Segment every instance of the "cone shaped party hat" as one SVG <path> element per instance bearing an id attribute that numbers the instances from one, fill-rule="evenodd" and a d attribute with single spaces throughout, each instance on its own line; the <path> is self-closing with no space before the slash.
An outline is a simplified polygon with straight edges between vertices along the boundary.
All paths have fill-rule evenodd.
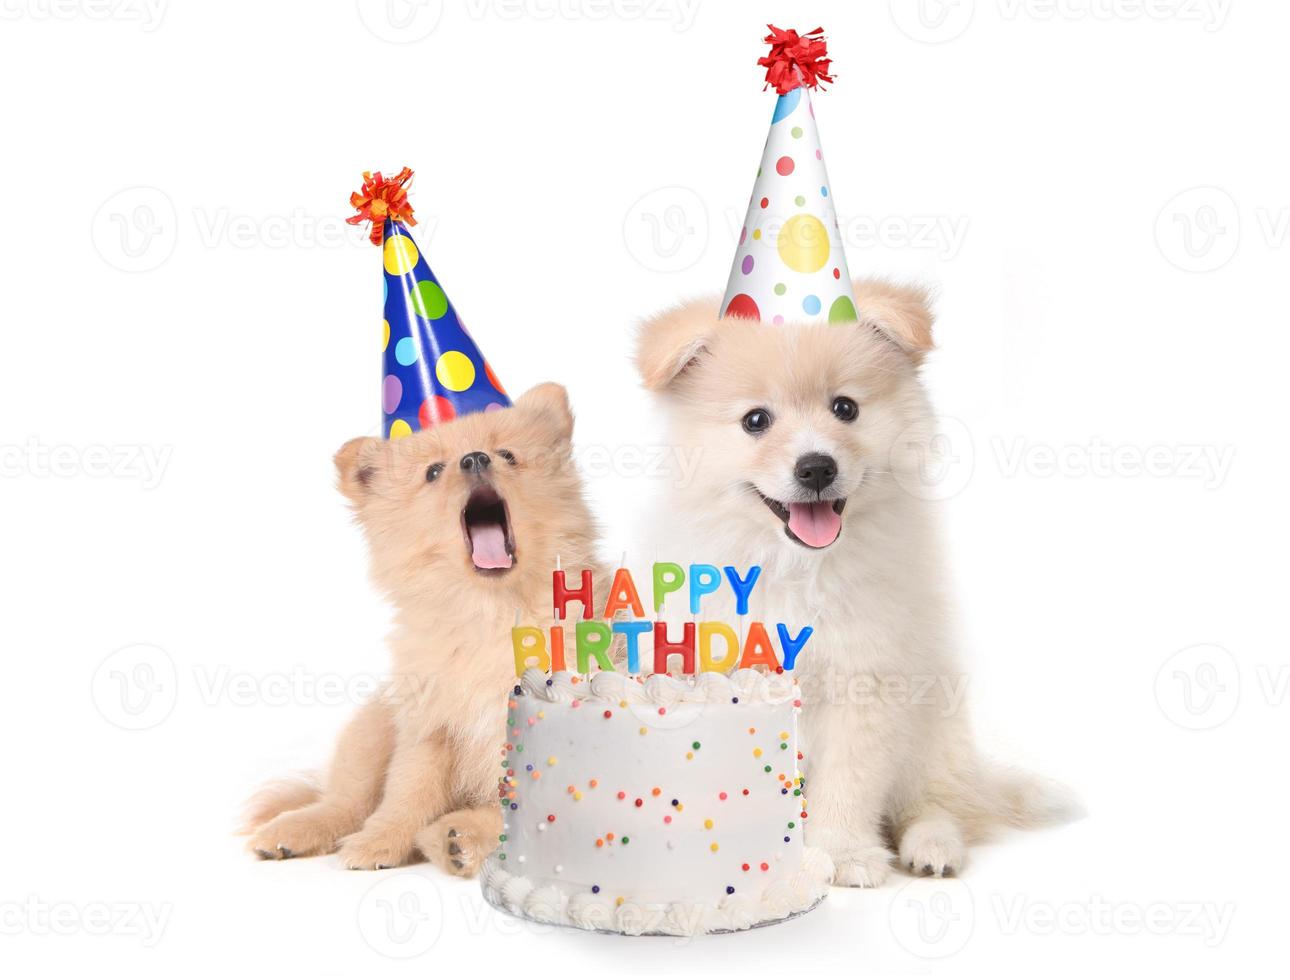
<path id="1" fill-rule="evenodd" d="M 460 319 L 449 298 L 407 229 L 416 224 L 405 190 L 413 172 L 406 168 L 388 180 L 379 173 L 364 173 L 362 189 L 351 196 L 351 204 L 360 212 L 347 220 L 352 224 L 371 221 L 370 241 L 382 248 L 384 271 L 383 379 L 382 386 L 383 434 L 394 440 L 465 414 L 508 407 L 512 403 Z"/>
<path id="2" fill-rule="evenodd" d="M 771 34 L 765 39 L 772 51 L 757 63 L 767 68 L 766 80 L 779 94 L 722 306 L 723 315 L 770 322 L 848 322 L 857 320 L 854 298 L 809 91 L 821 81 L 831 82 L 826 44 L 821 27 L 802 35 L 770 26 Z"/>

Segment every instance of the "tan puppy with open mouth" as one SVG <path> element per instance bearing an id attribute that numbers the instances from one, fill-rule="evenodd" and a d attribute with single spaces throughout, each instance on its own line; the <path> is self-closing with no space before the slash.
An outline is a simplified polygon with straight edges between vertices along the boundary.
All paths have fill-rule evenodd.
<path id="1" fill-rule="evenodd" d="M 595 567 L 595 530 L 571 456 L 572 417 L 564 388 L 547 383 L 528 391 L 511 408 L 467 415 L 394 442 L 370 437 L 351 440 L 335 456 L 340 483 L 369 542 L 374 582 L 395 605 L 391 678 L 374 700 L 362 707 L 343 731 L 322 787 L 292 780 L 267 787 L 252 802 L 248 819 L 251 851 L 264 858 L 290 858 L 338 851 L 343 865 L 353 870 L 403 865 L 418 852 L 451 874 L 472 875 L 497 844 L 502 822 L 496 796 L 499 736 L 505 731 L 505 699 L 498 696 L 514 680 L 509 635 L 517 616 L 530 623 L 550 615 L 550 568 L 557 551 L 571 567 Z"/>
<path id="2" fill-rule="evenodd" d="M 902 866 L 915 873 L 948 875 L 962 867 L 966 845 L 1000 822 L 1023 827 L 1056 819 L 1070 808 L 1064 793 L 1035 778 L 984 767 L 974 749 L 953 649 L 935 521 L 927 495 L 917 492 L 935 422 L 917 367 L 932 345 L 932 316 L 923 291 L 862 280 L 854 286 L 858 323 L 773 325 L 735 318 L 720 319 L 717 298 L 694 302 L 646 322 L 639 339 L 638 367 L 646 387 L 658 393 L 669 417 L 672 444 L 689 450 L 695 476 L 673 492 L 666 523 L 682 538 L 672 553 L 766 568 L 755 620 L 814 623 L 817 632 L 796 670 L 803 687 L 802 735 L 810 801 L 807 841 L 828 851 L 836 865 L 836 884 L 875 886 L 887 877 L 894 843 Z"/>

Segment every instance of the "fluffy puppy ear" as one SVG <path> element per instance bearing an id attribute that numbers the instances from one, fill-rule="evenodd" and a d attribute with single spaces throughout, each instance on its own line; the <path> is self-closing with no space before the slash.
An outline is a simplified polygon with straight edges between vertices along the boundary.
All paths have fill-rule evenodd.
<path id="1" fill-rule="evenodd" d="M 359 437 L 347 441 L 334 456 L 334 463 L 337 470 L 339 490 L 354 504 L 361 504 L 370 493 L 378 476 L 383 440 L 373 437 Z"/>
<path id="2" fill-rule="evenodd" d="M 923 287 L 897 284 L 876 280 L 856 280 L 853 285 L 858 314 L 861 322 L 872 326 L 895 344 L 917 365 L 934 346 L 932 331 L 934 316 L 930 308 L 929 292 Z"/>
<path id="3" fill-rule="evenodd" d="M 574 421 L 566 389 L 557 383 L 542 383 L 527 391 L 516 400 L 514 407 L 526 413 L 544 427 L 547 440 L 552 443 L 562 443 L 571 441 Z"/>
<path id="4" fill-rule="evenodd" d="M 718 323 L 718 308 L 710 299 L 693 302 L 667 311 L 644 322 L 639 329 L 637 340 L 636 364 L 645 388 L 656 391 L 665 389 L 683 373 L 685 369 L 705 353 L 707 343 Z"/>

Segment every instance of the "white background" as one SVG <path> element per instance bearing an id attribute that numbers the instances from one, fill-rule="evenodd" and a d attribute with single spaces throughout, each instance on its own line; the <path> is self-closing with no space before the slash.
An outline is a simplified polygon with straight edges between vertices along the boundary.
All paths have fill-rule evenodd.
<path id="1" fill-rule="evenodd" d="M 1245 0 L 893 0 L 889 3 L 541 0 L 166 3 L 6 0 L 0 8 L 3 150 L 0 318 L 3 857 L 0 861 L 0 964 L 10 976 L 368 975 L 677 973 L 1057 976 L 1250 974 L 1283 970 L 1287 716 L 1285 290 L 1290 234 L 1284 60 L 1290 8 Z M 634 450 L 657 445 L 653 414 L 628 361 L 633 321 L 683 296 L 722 290 L 773 103 L 755 66 L 767 22 L 829 29 L 838 82 L 815 100 L 853 272 L 913 278 L 938 288 L 938 351 L 925 372 L 948 437 L 943 491 L 975 713 L 987 745 L 1076 786 L 1091 818 L 978 848 L 957 882 L 893 880 L 875 892 L 838 891 L 808 918 L 754 933 L 687 943 L 553 933 L 518 924 L 482 906 L 476 886 L 431 871 L 346 873 L 329 859 L 260 864 L 231 833 L 239 803 L 261 779 L 322 762 L 342 721 L 383 666 L 386 611 L 366 583 L 364 549 L 332 485 L 331 453 L 348 437 L 378 431 L 379 257 L 342 219 L 362 169 L 414 166 L 419 240 L 511 392 L 554 378 L 571 388 L 589 482 L 611 555 L 630 544 L 650 483 Z"/>

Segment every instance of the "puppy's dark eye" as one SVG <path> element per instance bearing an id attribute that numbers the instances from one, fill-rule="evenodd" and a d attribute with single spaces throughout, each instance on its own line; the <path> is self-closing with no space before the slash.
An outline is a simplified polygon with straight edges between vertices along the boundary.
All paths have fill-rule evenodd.
<path id="1" fill-rule="evenodd" d="M 446 466 L 442 463 L 434 463 L 426 470 L 426 478 L 427 482 L 434 482 L 441 474 Z"/>
<path id="2" fill-rule="evenodd" d="M 508 464 L 512 466 L 516 465 L 516 459 L 514 455 L 511 451 L 504 449 L 500 449 L 495 451 L 499 457 L 505 460 Z"/>
<path id="3" fill-rule="evenodd" d="M 832 404 L 832 413 L 840 420 L 844 422 L 852 422 L 858 417 L 859 411 L 859 407 L 855 401 L 845 396 L 840 396 L 835 398 Z"/>
<path id="4" fill-rule="evenodd" d="M 770 428 L 772 421 L 770 413 L 766 409 L 758 408 L 747 412 L 742 420 L 743 429 L 751 434 L 761 434 Z"/>

